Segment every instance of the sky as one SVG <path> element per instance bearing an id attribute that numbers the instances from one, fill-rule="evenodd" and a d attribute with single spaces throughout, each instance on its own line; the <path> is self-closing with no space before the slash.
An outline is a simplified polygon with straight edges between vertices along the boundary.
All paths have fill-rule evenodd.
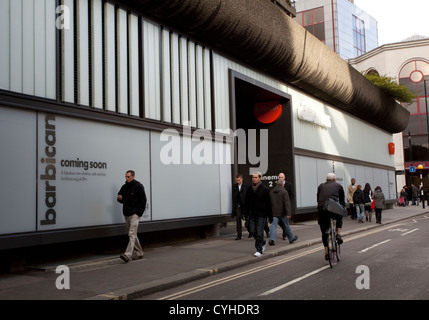
<path id="1" fill-rule="evenodd" d="M 380 46 L 384 44 L 398 42 L 415 35 L 421 35 L 429 37 L 429 0 L 354 0 L 354 4 L 376 19 L 378 23 L 378 45 Z"/>

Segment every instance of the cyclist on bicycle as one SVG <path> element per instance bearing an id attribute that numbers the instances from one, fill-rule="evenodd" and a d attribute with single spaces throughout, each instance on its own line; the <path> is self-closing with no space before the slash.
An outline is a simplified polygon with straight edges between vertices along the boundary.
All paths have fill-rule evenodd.
<path id="1" fill-rule="evenodd" d="M 336 177 L 334 173 L 328 173 L 326 180 L 326 182 L 319 185 L 317 193 L 318 209 L 318 224 L 320 225 L 320 229 L 322 233 L 322 241 L 325 248 L 325 259 L 328 260 L 328 236 L 327 231 L 330 227 L 330 217 L 334 218 L 336 221 L 337 234 L 336 237 L 338 244 L 342 244 L 343 242 L 341 235 L 341 230 L 343 222 L 342 220 L 342 216 L 325 210 L 324 209 L 325 200 L 328 198 L 333 198 L 339 201 L 339 203 L 345 206 L 345 195 L 343 187 L 338 183 L 336 181 Z"/>

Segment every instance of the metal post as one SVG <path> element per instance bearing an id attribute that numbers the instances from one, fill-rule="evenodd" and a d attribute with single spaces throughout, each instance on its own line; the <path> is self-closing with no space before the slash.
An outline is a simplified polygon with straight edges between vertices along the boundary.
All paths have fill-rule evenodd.
<path id="1" fill-rule="evenodd" d="M 426 110 L 427 124 L 428 146 L 428 151 L 429 149 L 429 118 L 428 109 L 427 92 L 427 81 L 425 78 L 424 83 L 425 102 Z M 424 195 L 423 198 L 423 208 L 425 208 L 424 203 Z M 429 205 L 429 199 L 428 201 L 428 207 Z"/>
<path id="2" fill-rule="evenodd" d="M 428 149 L 429 147 L 429 118 L 428 109 L 427 92 L 427 80 L 424 80 L 424 85 L 425 99 L 426 111 L 427 123 L 428 139 Z"/>
<path id="3" fill-rule="evenodd" d="M 410 131 L 408 131 L 409 150 L 410 154 L 410 166 L 413 166 L 412 148 L 412 144 Z M 410 172 L 410 176 L 411 184 L 415 183 L 414 182 L 414 180 L 413 175 L 414 175 L 410 170 L 409 174 Z"/>

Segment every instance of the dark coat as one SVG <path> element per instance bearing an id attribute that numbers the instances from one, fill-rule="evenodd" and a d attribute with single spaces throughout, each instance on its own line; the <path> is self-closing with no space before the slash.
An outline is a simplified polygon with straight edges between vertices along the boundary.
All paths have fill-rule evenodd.
<path id="1" fill-rule="evenodd" d="M 264 184 L 260 183 L 255 192 L 252 185 L 248 187 L 246 194 L 245 208 L 246 216 L 249 216 L 253 218 L 263 217 L 268 218 L 272 217 L 271 204 L 270 195 L 270 191 Z"/>
<path id="2" fill-rule="evenodd" d="M 287 181 L 285 181 L 284 187 L 285 189 L 288 193 L 289 197 L 291 201 L 291 203 L 294 198 L 293 186 L 291 182 Z"/>
<path id="3" fill-rule="evenodd" d="M 231 216 L 233 219 L 236 215 L 237 211 L 237 207 L 240 206 L 243 211 L 247 189 L 249 186 L 243 182 L 241 186 L 241 190 L 239 190 L 238 183 L 235 183 L 232 188 L 232 211 Z"/>
<path id="4" fill-rule="evenodd" d="M 360 189 L 356 189 L 356 190 L 353 195 L 353 203 L 356 204 L 365 204 L 365 199 L 363 191 Z"/>
<path id="5" fill-rule="evenodd" d="M 136 214 L 139 216 L 142 216 L 145 210 L 147 200 L 144 188 L 142 184 L 136 180 L 130 182 L 123 185 L 117 195 L 122 195 L 122 200 L 117 201 L 123 204 L 123 216 L 130 216 Z"/>
<path id="6" fill-rule="evenodd" d="M 377 190 L 377 188 L 374 192 L 374 197 L 373 197 L 375 201 L 375 208 L 378 209 L 383 209 L 385 204 L 385 197 L 381 190 Z"/>
<path id="7" fill-rule="evenodd" d="M 324 204 L 327 198 L 332 198 L 339 201 L 339 203 L 345 206 L 345 194 L 342 185 L 334 181 L 330 180 L 325 183 L 320 184 L 318 188 L 317 195 L 318 207 L 323 207 Z"/>
<path id="8" fill-rule="evenodd" d="M 280 185 L 276 184 L 272 190 L 270 191 L 270 195 L 272 211 L 272 216 L 275 217 L 280 217 L 291 216 L 291 207 L 289 195 L 287 191 Z"/>

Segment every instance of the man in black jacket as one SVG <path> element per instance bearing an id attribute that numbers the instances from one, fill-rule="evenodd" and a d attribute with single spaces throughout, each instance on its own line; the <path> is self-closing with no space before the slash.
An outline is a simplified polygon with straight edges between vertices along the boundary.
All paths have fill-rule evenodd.
<path id="1" fill-rule="evenodd" d="M 325 259 L 328 260 L 328 235 L 325 231 L 329 230 L 331 217 L 336 220 L 337 236 L 337 240 L 339 244 L 343 243 L 341 232 L 342 225 L 343 223 L 341 215 L 330 212 L 323 209 L 325 202 L 327 198 L 331 198 L 337 200 L 341 205 L 345 206 L 345 194 L 342 185 L 336 182 L 336 177 L 334 173 L 328 173 L 325 183 L 320 184 L 317 191 L 318 213 L 318 222 L 322 235 L 322 241 L 325 248 Z"/>
<path id="2" fill-rule="evenodd" d="M 128 170 L 125 175 L 126 179 L 126 183 L 121 188 L 118 194 L 117 201 L 123 204 L 123 213 L 125 220 L 126 226 L 128 230 L 129 242 L 125 252 L 119 257 L 126 263 L 133 259 L 142 259 L 144 253 L 137 236 L 137 232 L 139 221 L 145 210 L 147 199 L 143 185 L 135 179 L 135 172 L 131 170 Z"/>
<path id="3" fill-rule="evenodd" d="M 244 211 L 243 209 L 245 201 L 246 193 L 248 186 L 247 184 L 243 183 L 243 177 L 239 172 L 236 176 L 236 182 L 232 188 L 232 201 L 233 203 L 232 208 L 232 212 L 231 217 L 236 219 L 236 224 L 237 236 L 235 240 L 240 240 L 242 236 L 242 219 L 245 219 Z"/>
<path id="4" fill-rule="evenodd" d="M 265 249 L 266 243 L 264 239 L 264 228 L 267 221 L 267 217 L 271 219 L 272 215 L 270 195 L 270 190 L 261 183 L 262 176 L 260 172 L 257 172 L 252 175 L 252 185 L 247 190 L 245 205 L 246 216 L 250 218 L 249 224 L 250 232 L 254 235 L 256 252 L 255 252 L 254 256 L 261 257 Z"/>

